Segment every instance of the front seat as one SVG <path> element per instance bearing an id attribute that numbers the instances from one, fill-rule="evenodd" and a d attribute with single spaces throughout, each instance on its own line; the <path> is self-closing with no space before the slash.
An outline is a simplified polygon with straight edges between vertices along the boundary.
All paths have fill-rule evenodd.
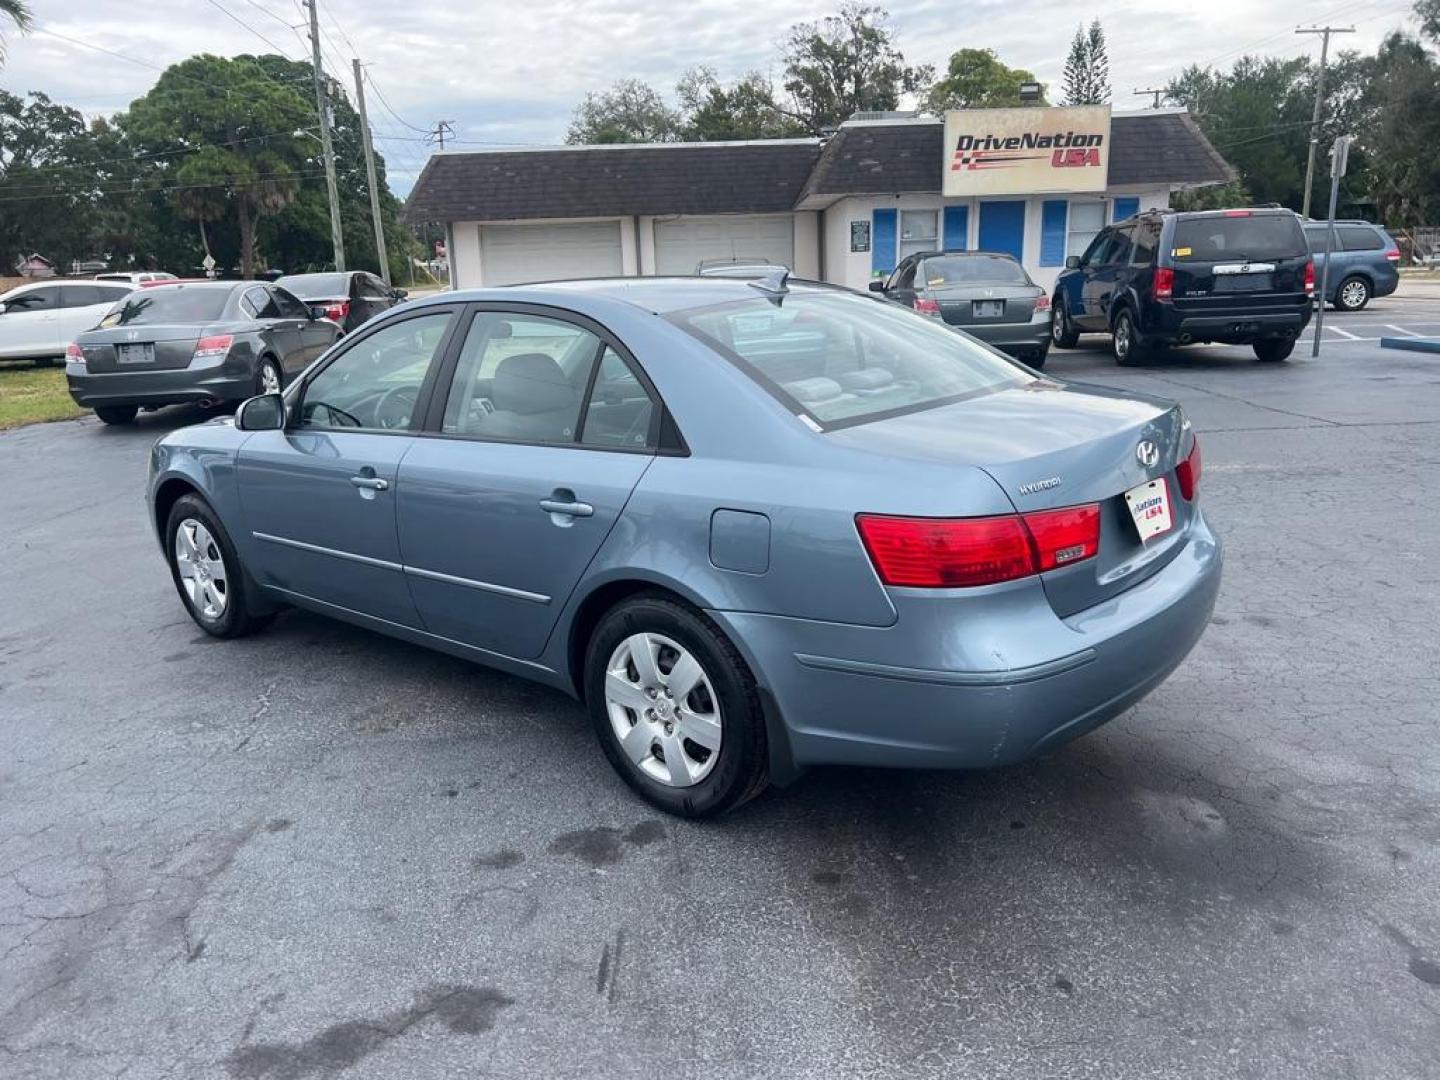
<path id="1" fill-rule="evenodd" d="M 579 411 L 580 391 L 567 380 L 559 364 L 549 355 L 542 353 L 521 353 L 504 358 L 498 366 L 493 380 L 492 401 L 495 411 L 484 424 L 484 434 L 529 441 L 554 442 L 572 442 Z"/>

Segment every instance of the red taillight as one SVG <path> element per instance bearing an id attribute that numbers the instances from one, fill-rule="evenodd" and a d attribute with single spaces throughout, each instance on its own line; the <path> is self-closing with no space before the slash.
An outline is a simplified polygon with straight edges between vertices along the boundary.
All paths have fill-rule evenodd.
<path id="1" fill-rule="evenodd" d="M 1100 509 L 1098 503 L 1024 514 L 1022 519 L 1033 540 L 1039 571 L 1045 571 L 1093 557 L 1098 551 L 1100 528 Z"/>
<path id="2" fill-rule="evenodd" d="M 1174 280 L 1174 270 L 1170 267 L 1156 267 L 1154 274 L 1154 297 L 1158 300 L 1169 300 L 1173 298 Z"/>
<path id="3" fill-rule="evenodd" d="M 939 317 L 940 313 L 940 308 L 938 302 L 930 298 L 917 297 L 914 302 L 914 310 L 922 314 Z"/>
<path id="4" fill-rule="evenodd" d="M 1035 311 L 1040 312 L 1049 311 L 1051 306 L 1051 300 L 1049 296 L 1043 294 L 1035 300 Z"/>
<path id="5" fill-rule="evenodd" d="M 1398 248 L 1391 248 L 1385 252 L 1384 258 L 1391 262 L 1398 263 L 1401 258 L 1401 254 Z"/>
<path id="6" fill-rule="evenodd" d="M 1315 291 L 1315 267 L 1313 259 L 1306 262 L 1304 273 L 1304 290 L 1307 295 L 1313 296 Z"/>
<path id="7" fill-rule="evenodd" d="M 350 306 L 348 299 L 347 301 L 327 303 L 324 308 L 324 315 L 327 319 L 338 322 L 344 320 L 348 314 Z"/>
<path id="8" fill-rule="evenodd" d="M 1098 504 L 1025 514 L 977 518 L 946 519 L 857 515 L 857 526 L 863 543 L 883 583 L 899 587 L 972 587 L 1014 580 L 1093 557 L 1098 551 L 1100 524 Z"/>
<path id="9" fill-rule="evenodd" d="M 226 334 L 203 337 L 197 342 L 192 359 L 196 360 L 219 357 L 223 357 L 229 350 L 233 342 L 233 335 Z"/>
<path id="10" fill-rule="evenodd" d="M 78 343 L 72 342 L 67 345 L 65 355 L 66 362 L 80 363 L 84 363 L 85 359 L 83 351 Z"/>
<path id="11" fill-rule="evenodd" d="M 1192 449 L 1187 457 L 1176 466 L 1176 477 L 1182 496 L 1188 501 L 1193 501 L 1197 494 L 1202 470 L 1202 460 L 1198 437 L 1193 441 Z"/>

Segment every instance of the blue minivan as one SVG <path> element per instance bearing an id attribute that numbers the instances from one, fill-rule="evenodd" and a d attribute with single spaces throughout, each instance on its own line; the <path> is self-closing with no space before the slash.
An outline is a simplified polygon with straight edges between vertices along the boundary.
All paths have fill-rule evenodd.
<path id="1" fill-rule="evenodd" d="M 1400 252 L 1396 241 L 1379 225 L 1359 220 L 1336 221 L 1330 272 L 1325 284 L 1327 302 L 1341 311 L 1358 311 L 1366 307 L 1372 297 L 1389 295 L 1396 290 L 1399 280 L 1398 270 Z M 1303 228 L 1315 265 L 1316 282 L 1320 282 L 1325 261 L 1327 222 L 1306 221 Z"/>

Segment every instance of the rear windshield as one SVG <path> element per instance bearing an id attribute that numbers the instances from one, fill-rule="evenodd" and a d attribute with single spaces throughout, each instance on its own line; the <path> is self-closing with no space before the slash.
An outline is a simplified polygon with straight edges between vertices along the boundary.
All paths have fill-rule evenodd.
<path id="1" fill-rule="evenodd" d="M 1286 258 L 1306 254 L 1308 249 L 1303 231 L 1297 218 L 1288 214 L 1251 214 L 1180 219 L 1176 222 L 1172 253 L 1176 261 L 1214 261 Z"/>
<path id="2" fill-rule="evenodd" d="M 957 332 L 909 309 L 859 296 L 838 292 L 789 294 L 778 306 L 762 296 L 727 304 L 681 312 L 670 317 L 679 326 L 726 356 L 798 413 L 804 413 L 825 426 L 842 426 L 941 404 L 1032 381 L 1027 373 Z"/>
<path id="3" fill-rule="evenodd" d="M 331 298 L 347 296 L 349 292 L 348 274 L 339 273 L 283 276 L 275 283 L 287 289 L 301 299 Z"/>
<path id="4" fill-rule="evenodd" d="M 229 289 L 209 288 L 191 289 L 158 287 L 132 294 L 109 312 L 99 326 L 106 328 L 124 325 L 141 325 L 207 323 L 218 320 L 222 314 L 231 293 Z"/>
<path id="5" fill-rule="evenodd" d="M 927 259 L 923 263 L 924 283 L 929 286 L 958 285 L 979 283 L 1000 284 L 1029 284 L 1028 276 L 1020 264 L 1011 259 L 1000 256 L 987 255 L 951 256 Z"/>

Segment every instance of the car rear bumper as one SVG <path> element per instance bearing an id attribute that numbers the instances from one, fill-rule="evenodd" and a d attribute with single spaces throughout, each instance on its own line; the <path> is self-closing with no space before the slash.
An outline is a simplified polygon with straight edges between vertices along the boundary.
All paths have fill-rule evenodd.
<path id="1" fill-rule="evenodd" d="M 76 403 L 87 407 L 128 405 L 155 406 L 207 400 L 223 401 L 245 399 L 255 392 L 255 375 L 245 366 L 222 360 L 208 363 L 198 363 L 182 369 L 136 371 L 90 372 L 83 363 L 67 362 L 65 369 L 69 392 Z"/>
<path id="2" fill-rule="evenodd" d="M 1227 310 L 1197 312 L 1171 309 L 1160 314 L 1146 331 L 1147 337 L 1169 341 L 1189 340 L 1245 343 L 1268 338 L 1293 338 L 1298 336 L 1309 322 L 1313 308 L 1309 305 L 1282 308 L 1254 309 L 1235 308 Z"/>
<path id="3" fill-rule="evenodd" d="M 1184 548 L 1163 569 L 1127 591 L 1064 620 L 1054 614 L 1037 579 L 973 620 L 957 609 L 945 632 L 933 633 L 933 624 L 906 627 L 906 611 L 888 628 L 845 626 L 745 613 L 711 612 L 740 646 L 777 703 L 796 765 L 834 764 L 935 768 L 978 768 L 1013 763 L 1054 748 L 1101 725 L 1151 692 L 1184 660 L 1208 624 L 1221 580 L 1221 545 L 1197 513 Z M 937 661 L 962 653 L 989 656 L 992 665 L 947 666 Z"/>
<path id="4" fill-rule="evenodd" d="M 1049 320 L 1018 323 L 968 325 L 947 324 L 953 329 L 960 330 L 982 342 L 1011 355 L 1032 354 L 1048 347 L 1050 336 Z"/>

